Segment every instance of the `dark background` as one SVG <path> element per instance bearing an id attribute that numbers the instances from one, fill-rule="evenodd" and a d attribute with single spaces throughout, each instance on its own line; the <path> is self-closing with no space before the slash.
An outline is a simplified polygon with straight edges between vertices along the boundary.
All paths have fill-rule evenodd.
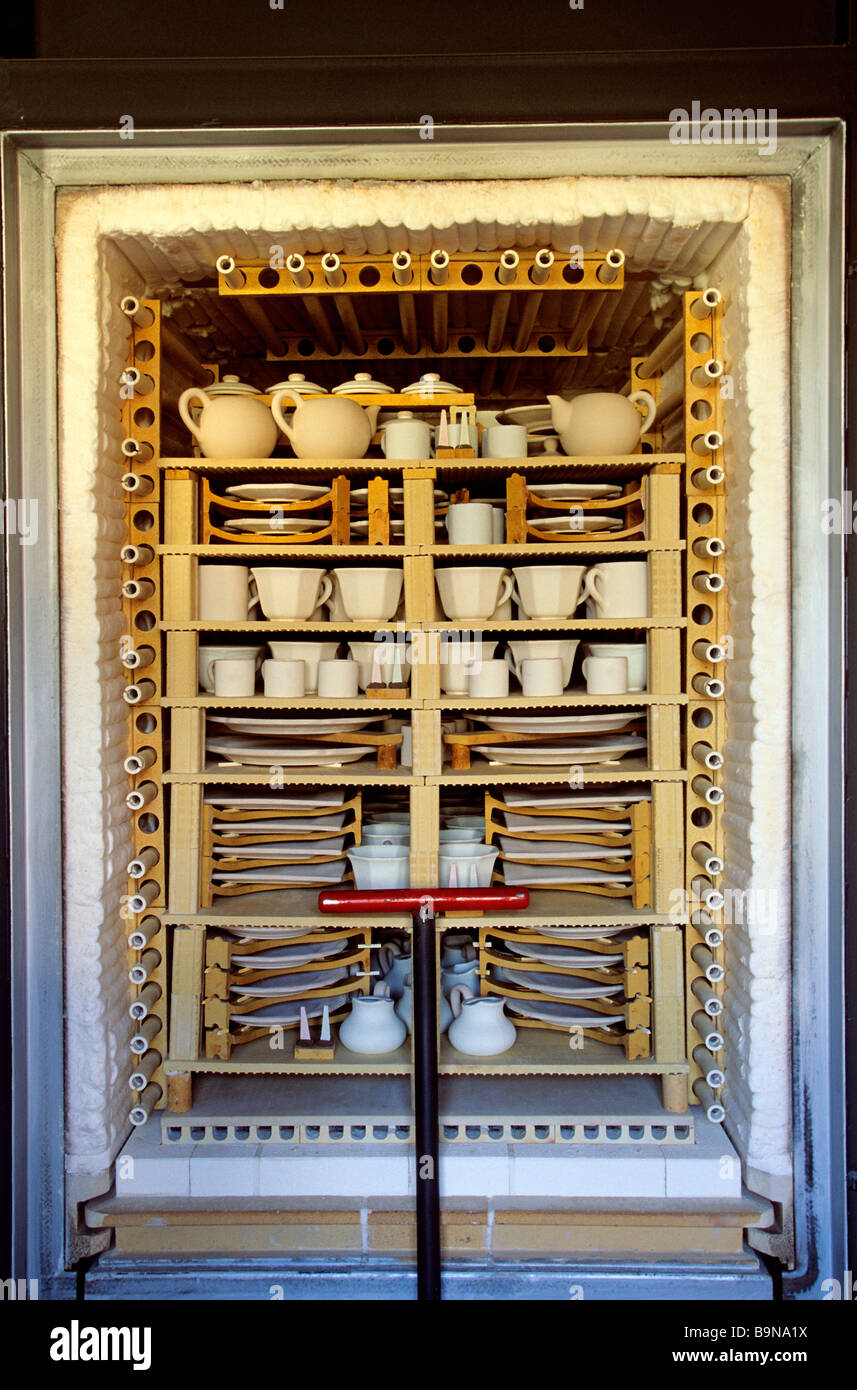
<path id="1" fill-rule="evenodd" d="M 9 0 L 0 20 L 0 130 L 117 128 L 120 115 L 132 114 L 138 129 L 416 124 L 424 113 L 435 118 L 435 140 L 442 140 L 445 123 L 667 120 L 671 108 L 691 106 L 775 108 L 779 117 L 841 117 L 851 139 L 857 100 L 856 0 L 614 0 L 584 0 L 580 10 L 563 0 L 466 4 L 459 0 L 413 0 L 412 4 L 353 0 L 283 0 L 283 9 L 272 9 L 270 0 Z M 857 1043 L 854 1036 L 857 990 L 857 908 L 849 899 L 850 1138 L 850 1198 L 857 1198 Z M 849 766 L 846 837 L 849 879 L 857 884 L 857 818 L 850 789 L 857 774 L 857 723 L 851 701 L 847 710 Z M 857 652 L 857 566 L 848 573 L 848 646 Z M 852 365 L 855 353 L 854 251 L 849 253 L 849 334 Z M 5 830 L 0 813 L 0 896 L 5 888 Z M 852 445 L 846 484 L 857 497 L 857 466 Z M 849 159 L 849 226 L 857 220 L 853 178 Z M 850 1268 L 857 1269 L 857 1221 L 852 1216 Z M 8 995 L 0 988 L 4 1040 L 8 1037 Z M 853 367 L 849 384 L 850 417 L 857 409 Z M 8 1087 L 9 1068 L 1 1064 L 3 1087 Z M 0 692 L 5 689 L 0 648 Z M 8 966 L 8 940 L 0 973 Z"/>

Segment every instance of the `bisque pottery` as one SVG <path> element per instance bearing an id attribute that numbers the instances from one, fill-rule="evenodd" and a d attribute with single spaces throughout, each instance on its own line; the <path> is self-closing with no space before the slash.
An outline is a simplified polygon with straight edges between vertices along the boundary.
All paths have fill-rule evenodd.
<path id="1" fill-rule="evenodd" d="M 378 964 L 382 974 L 382 983 L 388 986 L 391 996 L 396 1000 L 400 998 L 404 987 L 405 978 L 411 975 L 412 967 L 412 958 L 410 954 L 401 952 L 399 948 L 388 942 L 380 946 L 378 954 Z"/>
<path id="2" fill-rule="evenodd" d="M 461 986 L 467 987 L 470 993 L 475 996 L 480 995 L 481 987 L 478 969 L 478 961 L 465 960 L 441 966 L 441 993 L 448 997 L 454 988 Z"/>
<path id="3" fill-rule="evenodd" d="M 298 458 L 363 458 L 374 433 L 379 408 L 374 406 L 363 408 L 353 401 L 341 396 L 307 397 L 292 389 L 284 389 L 273 394 L 271 409 L 273 419 L 288 439 Z M 291 400 L 296 405 L 290 421 L 286 420 L 282 407 L 283 400 Z"/>
<path id="4" fill-rule="evenodd" d="M 504 1011 L 504 1000 L 498 996 L 473 997 L 466 986 L 455 986 L 450 997 L 450 1004 L 454 1017 L 448 1031 L 449 1040 L 456 1051 L 473 1056 L 491 1056 L 503 1054 L 514 1046 L 517 1036 L 517 1030 Z"/>
<path id="5" fill-rule="evenodd" d="M 183 392 L 178 403 L 181 418 L 198 443 L 204 455 L 211 458 L 267 458 L 272 454 L 278 439 L 277 427 L 269 407 L 252 390 L 216 393 L 192 386 Z M 193 418 L 190 407 L 194 401 L 202 406 L 198 421 Z M 239 386 L 238 377 L 226 375 L 223 379 L 224 385 Z"/>
<path id="6" fill-rule="evenodd" d="M 409 1033 L 412 1032 L 413 1022 L 413 1001 L 412 978 L 409 974 L 404 981 L 402 993 L 395 1006 L 395 1012 L 405 1025 Z M 453 1018 L 452 1011 L 447 998 L 441 994 L 439 1001 L 439 1027 L 441 1034 L 446 1032 Z"/>
<path id="7" fill-rule="evenodd" d="M 563 450 L 569 455 L 620 455 L 633 453 L 639 444 L 641 435 L 651 428 L 656 414 L 656 403 L 648 391 L 635 391 L 627 395 L 605 392 L 583 393 L 568 401 L 557 395 L 548 395 L 553 426 L 559 435 Z M 643 421 L 634 404 L 637 400 L 646 406 L 646 415 Z"/>
<path id="8" fill-rule="evenodd" d="M 348 1051 L 363 1055 L 383 1055 L 396 1051 L 407 1037 L 407 1027 L 395 1012 L 395 1001 L 391 996 L 374 993 L 370 995 L 355 995 L 350 1012 L 339 1028 L 339 1040 Z"/>

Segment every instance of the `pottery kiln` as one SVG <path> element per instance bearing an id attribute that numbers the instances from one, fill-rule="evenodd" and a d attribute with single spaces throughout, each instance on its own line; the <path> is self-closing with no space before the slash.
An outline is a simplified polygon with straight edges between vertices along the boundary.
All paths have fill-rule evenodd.
<path id="1" fill-rule="evenodd" d="M 625 253 L 628 279 L 616 312 L 593 319 L 590 357 L 572 385 L 621 386 L 619 359 L 645 357 L 680 316 L 683 277 L 724 292 L 723 354 L 736 391 L 725 421 L 732 491 L 727 490 L 725 533 L 734 653 L 726 699 L 731 741 L 725 746 L 724 885 L 763 890 L 771 896 L 751 898 L 726 935 L 733 988 L 726 995 L 725 1101 L 730 1133 L 743 1157 L 748 1185 L 779 1201 L 787 1199 L 790 1169 L 788 1057 L 788 726 L 782 699 L 789 622 L 770 574 L 787 575 L 786 532 L 763 534 L 758 521 L 782 509 L 787 473 L 787 255 L 783 193 L 757 183 L 638 180 L 616 185 L 609 180 L 439 187 L 430 191 L 444 209 L 444 226 L 426 226 L 425 189 L 398 184 L 384 188 L 328 187 L 330 211 L 318 217 L 320 190 L 303 187 L 227 188 L 195 194 L 200 231 L 176 231 L 171 207 L 180 190 L 111 190 L 64 197 L 60 208 L 61 438 L 65 669 L 64 716 L 77 733 L 65 743 L 66 806 L 75 831 L 66 877 L 69 1170 L 83 1178 L 107 1172 L 127 1133 L 127 968 L 119 907 L 133 844 L 125 808 L 123 678 L 115 648 L 127 622 L 117 603 L 126 505 L 120 487 L 123 430 L 115 400 L 102 393 L 104 380 L 119 380 L 127 364 L 128 326 L 118 302 L 128 294 L 190 310 L 184 326 L 216 334 L 250 345 L 253 335 L 201 284 L 224 253 L 245 263 L 269 258 L 272 245 L 303 255 L 330 252 L 372 259 L 406 249 L 417 257 L 439 247 L 474 263 L 504 248 L 582 248 L 585 256 L 617 246 Z M 83 285 L 64 269 L 85 250 L 98 259 L 99 281 Z M 89 961 L 100 962 L 99 987 L 93 992 Z M 698 210 L 701 195 L 711 202 L 701 223 Z M 396 200 L 394 218 L 384 211 L 388 197 Z M 196 300 L 212 306 L 201 318 Z M 765 737 L 756 736 L 763 710 Z"/>

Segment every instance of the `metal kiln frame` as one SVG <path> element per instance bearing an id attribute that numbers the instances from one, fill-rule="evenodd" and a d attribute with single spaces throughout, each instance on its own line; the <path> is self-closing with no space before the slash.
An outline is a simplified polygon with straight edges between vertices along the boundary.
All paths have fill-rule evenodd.
<path id="1" fill-rule="evenodd" d="M 607 124 L 444 127 L 442 158 L 429 173 L 433 148 L 420 147 L 414 127 L 137 132 L 134 151 L 118 149 L 115 135 L 72 130 L 3 135 L 6 498 L 38 498 L 42 544 L 35 548 L 8 543 L 12 970 L 14 1276 L 39 1277 L 41 1297 L 74 1297 L 75 1275 L 64 1271 L 62 957 L 57 476 L 44 466 L 56 450 L 56 402 L 45 367 L 56 360 L 53 230 L 56 188 L 173 180 L 230 179 L 238 162 L 246 177 L 410 177 L 533 177 L 535 150 L 544 174 L 602 174 L 609 141 L 611 174 L 759 176 L 755 151 L 741 146 L 676 147 L 668 142 L 666 124 Z M 818 1297 L 821 1283 L 845 1268 L 843 944 L 844 537 L 826 536 L 819 522 L 819 499 L 842 494 L 844 124 L 832 120 L 780 121 L 778 151 L 765 161 L 764 175 L 791 177 L 793 197 L 793 372 L 794 392 L 792 496 L 793 637 L 796 651 L 812 652 L 814 659 L 795 663 L 792 690 L 794 741 L 793 826 L 795 1171 L 798 1269 L 784 1278 L 786 1297 Z M 600 1266 L 527 1267 L 529 1297 L 564 1298 L 570 1276 L 590 1281 L 596 1297 L 687 1297 L 689 1273 L 618 1263 Z M 269 1278 L 230 1266 L 177 1272 L 185 1290 L 191 1280 L 196 1296 L 221 1296 L 226 1277 L 233 1297 L 238 1276 L 252 1298 L 253 1281 Z M 710 1267 L 698 1273 L 698 1297 L 766 1298 L 764 1279 L 744 1282 Z M 93 1293 L 112 1298 L 164 1295 L 170 1285 L 135 1271 Z M 503 1296 L 508 1277 L 485 1272 L 451 1272 L 461 1297 Z M 320 1277 L 314 1297 L 336 1297 L 336 1276 Z M 362 1297 L 359 1276 L 351 1275 L 348 1294 Z"/>

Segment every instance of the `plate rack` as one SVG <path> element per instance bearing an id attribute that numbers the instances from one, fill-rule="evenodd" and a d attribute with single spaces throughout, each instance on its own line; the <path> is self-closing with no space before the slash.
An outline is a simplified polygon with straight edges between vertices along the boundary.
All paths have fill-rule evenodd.
<path id="1" fill-rule="evenodd" d="M 338 931 L 355 923 L 319 917 L 312 892 L 211 893 L 212 817 L 205 797 L 214 788 L 250 790 L 268 785 L 269 770 L 215 763 L 205 753 L 206 720 L 214 710 L 242 709 L 300 713 L 366 710 L 368 698 L 273 700 L 257 694 L 234 702 L 200 692 L 197 675 L 199 641 L 316 633 L 370 639 L 377 629 L 417 644 L 410 690 L 371 701 L 372 712 L 409 723 L 413 755 L 408 765 L 379 766 L 377 760 L 326 770 L 280 769 L 282 786 L 324 788 L 347 780 L 350 796 L 403 791 L 411 808 L 411 882 L 426 887 L 437 881 L 438 829 L 443 799 L 456 791 L 501 801 L 508 788 L 566 786 L 568 770 L 511 768 L 483 762 L 453 767 L 443 759 L 455 722 L 479 709 L 530 712 L 639 707 L 644 713 L 646 756 L 581 769 L 579 786 L 604 791 L 644 785 L 651 827 L 635 827 L 632 861 L 644 864 L 643 834 L 652 838 L 647 873 L 634 878 L 635 900 L 536 890 L 528 914 L 490 924 L 495 932 L 567 925 L 622 927 L 647 941 L 651 1006 L 649 1055 L 633 1057 L 592 1037 L 580 1057 L 533 1032 L 516 1055 L 472 1065 L 445 1048 L 440 1069 L 449 1072 L 612 1072 L 647 1070 L 662 1077 L 665 1108 L 678 1111 L 690 1100 L 710 1106 L 696 1024 L 718 1006 L 723 927 L 699 855 L 723 860 L 716 769 L 698 760 L 722 749 L 726 717 L 716 681 L 724 666 L 699 645 L 724 641 L 725 590 L 701 591 L 699 574 L 722 574 L 720 551 L 697 544 L 723 535 L 722 443 L 719 388 L 699 372 L 720 353 L 720 306 L 693 290 L 685 296 L 682 319 L 647 359 L 632 359 L 628 389 L 650 388 L 659 404 L 655 427 L 634 457 L 574 459 L 556 455 L 525 459 L 445 457 L 423 460 L 206 459 L 180 449 L 160 387 L 160 304 L 141 300 L 131 320 L 130 393 L 124 403 L 128 509 L 126 580 L 133 596 L 123 601 L 128 635 L 155 652 L 145 670 L 128 672 L 134 703 L 129 710 L 129 754 L 144 763 L 131 785 L 153 784 L 134 820 L 134 853 L 151 863 L 144 911 L 133 914 L 133 965 L 146 964 L 144 988 L 153 983 L 141 1107 L 188 1108 L 195 1072 L 301 1070 L 301 1064 L 272 1054 L 259 1037 L 226 1056 L 206 1056 L 207 945 L 228 922 L 261 924 L 275 941 L 277 930 Z M 501 701 L 446 695 L 440 685 L 439 641 L 475 625 L 447 620 L 438 605 L 434 569 L 453 558 L 456 564 L 514 564 L 522 544 L 546 563 L 567 558 L 570 545 L 581 559 L 645 558 L 649 575 L 649 618 L 622 621 L 576 618 L 561 622 L 515 618 L 479 623 L 482 634 L 634 638 L 647 643 L 647 689 L 629 696 L 591 696 L 576 688 L 545 701 L 514 694 Z M 374 563 L 403 567 L 404 616 L 381 625 L 346 621 L 212 623 L 198 618 L 196 599 L 199 560 L 322 564 L 365 563 L 368 546 Z M 316 519 L 308 532 L 262 536 L 225 531 L 227 485 L 296 473 L 328 487 L 324 505 L 285 505 L 284 514 Z M 622 486 L 620 501 L 584 510 L 623 513 L 622 531 L 547 536 L 530 522 L 562 508 L 537 502 L 539 481 L 595 478 Z M 451 498 L 491 489 L 505 499 L 506 539 L 490 546 L 449 546 L 436 532 L 438 486 Z M 417 265 L 410 289 L 384 279 L 344 293 L 424 294 L 440 306 L 451 291 L 466 293 L 465 266 L 485 259 L 454 259 L 445 288 L 431 282 L 429 258 Z M 594 300 L 623 286 L 597 278 L 605 257 L 587 258 L 576 343 L 559 351 L 559 358 L 585 353 L 584 321 Z M 308 256 L 311 286 L 264 287 L 245 266 L 242 296 L 258 309 L 265 293 L 298 294 L 302 304 L 322 294 L 323 267 Z M 392 395 L 363 402 L 433 412 L 472 402 L 472 397 Z M 369 535 L 353 537 L 350 491 L 369 486 Z M 404 537 L 391 536 L 389 491 L 401 486 Z M 527 277 L 519 307 L 539 293 L 529 277 L 535 257 L 519 253 Z M 440 919 L 441 930 L 486 927 L 475 917 Z M 386 1070 L 384 1060 L 336 1064 L 326 1070 Z M 560 267 L 541 291 L 571 288 Z M 341 260 L 349 276 L 374 262 Z M 395 1057 L 386 1069 L 407 1071 L 408 1059 Z M 681 896 L 703 888 L 705 905 Z M 306 1064 L 307 1074 L 326 1074 L 322 1062 Z M 254 515 L 254 506 L 242 501 L 234 515 Z M 496 305 L 506 287 L 490 287 Z M 408 356 L 403 339 L 392 357 Z"/>

